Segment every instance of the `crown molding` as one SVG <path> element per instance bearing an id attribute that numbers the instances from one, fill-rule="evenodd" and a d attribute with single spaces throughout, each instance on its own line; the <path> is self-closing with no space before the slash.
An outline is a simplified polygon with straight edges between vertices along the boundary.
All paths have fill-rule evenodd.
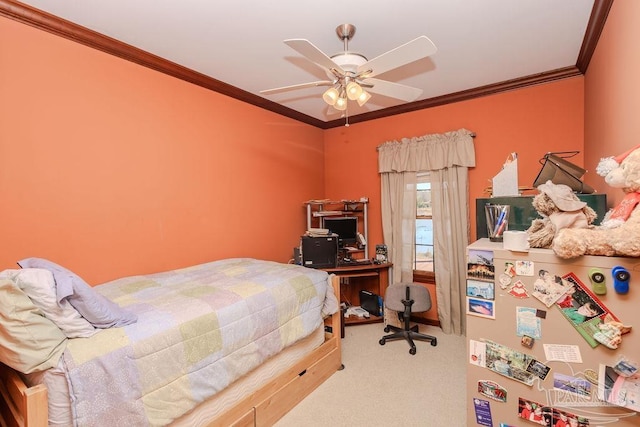
<path id="1" fill-rule="evenodd" d="M 345 125 L 343 119 L 325 122 L 207 76 L 132 46 L 16 1 L 0 0 L 0 16 L 25 24 L 166 74 L 247 103 L 322 129 L 327 129 Z M 585 74 L 614 0 L 596 0 L 592 11 L 576 66 L 559 69 L 463 91 L 383 109 L 350 117 L 349 122 L 353 124 L 462 101 L 557 80 Z"/>

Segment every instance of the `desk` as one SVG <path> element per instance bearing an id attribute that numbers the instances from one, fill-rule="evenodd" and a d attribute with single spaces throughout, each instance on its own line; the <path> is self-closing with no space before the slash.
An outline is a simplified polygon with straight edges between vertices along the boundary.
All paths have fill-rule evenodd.
<path id="1" fill-rule="evenodd" d="M 365 290 L 383 296 L 389 284 L 389 268 L 393 265 L 390 263 L 385 263 L 381 264 L 353 265 L 324 269 L 323 270 L 331 274 L 335 274 L 340 277 L 340 302 L 346 302 L 352 305 L 359 305 L 359 290 Z M 384 317 L 371 315 L 370 318 L 360 318 L 356 316 L 351 316 L 345 319 L 345 325 L 382 322 Z"/>

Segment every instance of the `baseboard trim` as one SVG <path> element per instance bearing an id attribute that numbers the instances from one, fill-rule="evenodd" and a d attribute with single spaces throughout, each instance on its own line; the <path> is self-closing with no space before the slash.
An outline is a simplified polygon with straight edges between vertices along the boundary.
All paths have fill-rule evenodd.
<path id="1" fill-rule="evenodd" d="M 439 320 L 427 319 L 416 317 L 411 317 L 411 321 L 416 323 L 428 325 L 433 326 L 440 327 L 440 323 Z"/>

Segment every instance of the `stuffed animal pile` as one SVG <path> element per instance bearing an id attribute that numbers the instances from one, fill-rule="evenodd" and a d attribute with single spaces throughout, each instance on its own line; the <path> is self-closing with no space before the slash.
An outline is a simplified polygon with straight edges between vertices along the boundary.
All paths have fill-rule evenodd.
<path id="1" fill-rule="evenodd" d="M 550 248 L 555 237 L 560 230 L 567 228 L 588 228 L 597 218 L 596 212 L 585 203 L 579 199 L 569 186 L 562 184 L 556 184 L 548 181 L 537 188 L 541 192 L 533 198 L 532 205 L 542 217 L 534 220 L 527 231 L 529 244 L 533 248 Z"/>
<path id="2" fill-rule="evenodd" d="M 632 149 L 616 157 L 602 159 L 596 169 L 597 173 L 605 178 L 605 182 L 613 188 L 620 188 L 627 194 L 619 205 L 608 211 L 600 225 L 589 228 L 567 228 L 559 231 L 555 237 L 551 246 L 556 255 L 562 258 L 573 258 L 584 255 L 623 256 L 640 257 L 640 144 Z"/>

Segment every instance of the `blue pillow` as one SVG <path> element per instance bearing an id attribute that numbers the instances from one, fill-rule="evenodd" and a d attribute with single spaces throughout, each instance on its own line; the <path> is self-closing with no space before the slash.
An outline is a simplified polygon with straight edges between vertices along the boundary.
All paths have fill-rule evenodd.
<path id="1" fill-rule="evenodd" d="M 65 299 L 90 323 L 97 328 L 120 327 L 137 322 L 136 314 L 122 308 L 112 301 L 97 292 L 76 274 L 61 266 L 48 260 L 40 258 L 28 258 L 17 262 L 21 268 L 40 268 L 48 270 L 53 274 L 56 284 L 56 291 L 58 303 Z"/>

